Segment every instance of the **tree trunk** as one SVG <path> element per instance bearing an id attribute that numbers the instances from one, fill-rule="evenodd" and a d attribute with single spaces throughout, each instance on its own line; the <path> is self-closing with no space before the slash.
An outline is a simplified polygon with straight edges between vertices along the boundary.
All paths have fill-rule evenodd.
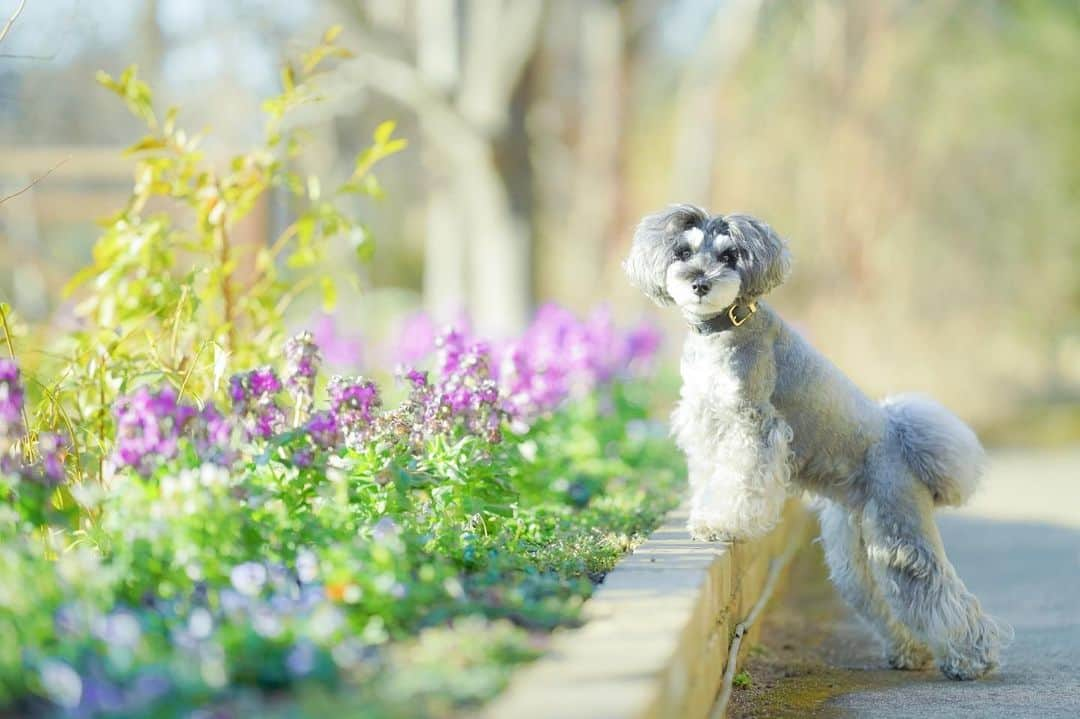
<path id="1" fill-rule="evenodd" d="M 674 143 L 674 157 L 671 182 L 671 202 L 687 202 L 708 206 L 712 200 L 713 175 L 717 164 L 718 144 L 721 129 L 717 127 L 716 107 L 718 88 L 727 77 L 753 38 L 763 0 L 731 0 L 717 8 L 697 50 L 688 62 L 681 79 L 674 103 L 678 114 Z"/>

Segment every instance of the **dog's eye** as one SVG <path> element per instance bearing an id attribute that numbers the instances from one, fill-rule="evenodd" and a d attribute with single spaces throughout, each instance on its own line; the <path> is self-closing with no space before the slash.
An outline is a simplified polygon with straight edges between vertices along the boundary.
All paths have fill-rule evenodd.
<path id="1" fill-rule="evenodd" d="M 729 266 L 734 265 L 737 259 L 737 254 L 735 250 L 729 249 L 721 252 L 718 258 L 721 263 Z"/>
<path id="2" fill-rule="evenodd" d="M 676 258 L 680 261 L 685 261 L 689 260 L 692 254 L 691 250 L 688 248 L 682 248 L 676 251 Z"/>

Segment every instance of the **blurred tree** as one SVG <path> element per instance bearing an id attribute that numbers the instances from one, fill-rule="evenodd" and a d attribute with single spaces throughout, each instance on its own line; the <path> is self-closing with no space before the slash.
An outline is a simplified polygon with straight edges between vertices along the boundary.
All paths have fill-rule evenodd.
<path id="1" fill-rule="evenodd" d="M 682 202 L 707 204 L 711 197 L 718 156 L 718 145 L 724 133 L 718 122 L 717 106 L 722 101 L 717 92 L 734 71 L 743 54 L 755 39 L 759 15 L 763 0 L 730 0 L 717 6 L 705 32 L 682 70 L 674 101 L 675 133 L 671 177 L 671 196 Z"/>
<path id="2" fill-rule="evenodd" d="M 486 332 L 503 335 L 524 325 L 531 307 L 530 231 L 526 220 L 513 211 L 507 179 L 496 163 L 496 144 L 509 125 L 512 96 L 535 49 L 544 4 L 530 0 L 470 0 L 461 4 L 448 0 L 418 0 L 410 31 L 415 48 L 411 59 L 369 41 L 353 61 L 342 65 L 338 72 L 343 82 L 362 84 L 393 99 L 415 112 L 425 143 L 425 165 L 428 171 L 428 221 L 426 227 L 425 302 L 436 317 L 447 318 L 465 305 L 477 326 Z"/>

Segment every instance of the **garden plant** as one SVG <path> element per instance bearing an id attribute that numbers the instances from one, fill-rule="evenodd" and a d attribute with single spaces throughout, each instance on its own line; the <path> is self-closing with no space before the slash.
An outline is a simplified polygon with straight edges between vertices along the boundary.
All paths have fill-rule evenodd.
<path id="1" fill-rule="evenodd" d="M 405 147 L 389 123 L 379 127 L 351 177 L 331 192 L 289 168 L 303 145 L 304 130 L 288 120 L 293 109 L 318 99 L 318 71 L 325 60 L 344 55 L 330 30 L 321 45 L 283 73 L 284 94 L 266 103 L 269 125 L 263 144 L 231 161 L 222 173 L 200 153 L 198 138 L 179 129 L 174 109 L 158 118 L 150 92 L 133 70 L 102 78 L 150 128 L 130 150 L 137 160 L 130 203 L 106 223 L 91 266 L 71 284 L 78 300 L 74 330 L 54 336 L 20 322 L 10 307 L 0 306 L 4 358 L 0 360 L 0 716 L 350 716 L 365 717 L 446 716 L 496 694 L 515 666 L 541 653 L 547 631 L 574 623 L 595 582 L 672 506 L 679 489 L 678 459 L 651 413 L 656 398 L 649 379 L 658 339 L 652 328 L 619 329 L 603 308 L 582 319 L 554 305 L 543 306 L 520 337 L 494 342 L 474 335 L 463 322 L 419 341 L 430 352 L 386 373 L 382 385 L 362 375 L 323 377 L 320 349 L 307 331 L 287 337 L 282 316 L 298 288 L 321 287 L 326 305 L 334 304 L 333 284 L 316 270 L 329 243 L 349 241 L 364 258 L 372 251 L 371 237 L 338 201 L 351 193 L 380 194 L 372 166 Z M 232 231 L 260 196 L 281 187 L 295 199 L 295 219 L 275 241 L 257 250 L 253 275 L 240 276 Z"/>

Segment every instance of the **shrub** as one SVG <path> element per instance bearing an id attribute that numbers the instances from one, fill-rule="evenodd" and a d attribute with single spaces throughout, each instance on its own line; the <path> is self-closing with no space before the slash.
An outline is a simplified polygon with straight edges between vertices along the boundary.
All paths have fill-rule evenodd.
<path id="1" fill-rule="evenodd" d="M 331 30 L 299 68 L 284 70 L 284 93 L 266 104 L 270 119 L 265 142 L 218 173 L 168 111 L 159 122 L 149 91 L 131 68 L 118 78 L 101 76 L 151 131 L 129 150 L 139 158 L 131 201 L 106 224 L 91 265 L 72 285 L 95 278 L 79 308 L 86 325 L 63 339 L 58 360 L 43 360 L 32 375 L 17 365 L 9 308 L 0 305 L 0 322 L 10 359 L 0 360 L 0 714 L 87 716 L 320 716 L 342 711 L 361 716 L 439 716 L 496 693 L 514 665 L 538 653 L 536 633 L 573 622 L 593 583 L 671 505 L 678 483 L 673 449 L 648 418 L 649 391 L 636 377 L 649 367 L 658 338 L 650 328 L 622 331 L 603 310 L 581 322 L 562 308 L 547 305 L 518 340 L 497 346 L 459 327 L 425 337 L 408 345 L 410 364 L 399 371 L 401 401 L 389 401 L 383 387 L 362 376 L 331 377 L 320 395 L 321 352 L 308 332 L 282 343 L 280 313 L 297 285 L 318 284 L 332 302 L 333 285 L 310 270 L 327 243 L 343 236 L 365 255 L 371 248 L 366 232 L 332 202 L 339 193 L 379 193 L 370 167 L 405 146 L 382 124 L 348 180 L 331 197 L 287 169 L 301 137 L 281 131 L 286 112 L 317 97 L 313 78 L 322 60 L 342 53 Z M 231 230 L 263 192 L 285 186 L 303 202 L 297 219 L 270 247 L 259 249 L 254 280 L 237 282 Z"/>
<path id="2" fill-rule="evenodd" d="M 583 323 L 550 306 L 518 341 L 497 350 L 457 329 L 441 334 L 431 369 L 402 368 L 407 393 L 400 403 L 384 407 L 379 386 L 361 377 L 334 377 L 321 407 L 313 398 L 319 351 L 306 333 L 289 340 L 282 375 L 270 366 L 235 375 L 228 384 L 229 407 L 187 401 L 168 385 L 138 387 L 115 403 L 116 437 L 106 463 L 107 492 L 87 482 L 57 486 L 47 467 L 8 453 L 0 491 L 6 500 L 0 513 L 0 701 L 21 710 L 120 715 L 181 716 L 202 705 L 241 715 L 253 712 L 320 715 L 327 703 L 363 704 L 373 716 L 438 715 L 497 692 L 511 667 L 537 653 L 529 633 L 573 622 L 595 579 L 670 506 L 677 483 L 672 448 L 647 420 L 644 385 L 628 377 L 649 355 L 600 314 Z M 14 364 L 0 365 L 0 409 L 8 448 L 21 436 L 21 390 Z M 75 497 L 84 520 L 79 530 L 69 529 L 75 504 L 61 500 Z"/>

